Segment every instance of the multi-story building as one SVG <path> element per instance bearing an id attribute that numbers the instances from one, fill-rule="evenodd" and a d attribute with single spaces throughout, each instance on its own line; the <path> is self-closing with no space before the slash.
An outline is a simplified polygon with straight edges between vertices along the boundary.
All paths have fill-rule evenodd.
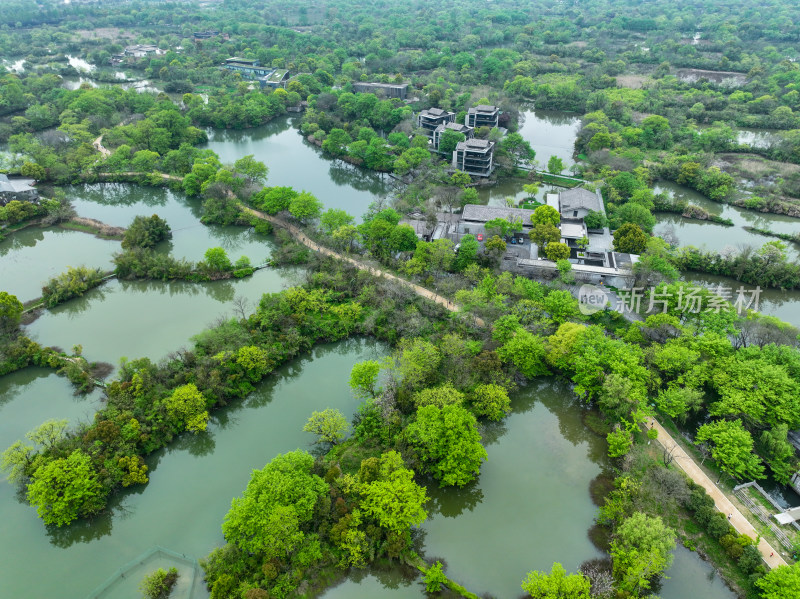
<path id="1" fill-rule="evenodd" d="M 445 111 L 439 108 L 431 108 L 426 110 L 422 110 L 417 116 L 417 126 L 423 129 L 428 137 L 432 137 L 436 128 L 440 125 L 454 122 L 456 113 Z"/>
<path id="2" fill-rule="evenodd" d="M 381 83 L 355 82 L 353 85 L 353 91 L 359 93 L 371 93 L 379 95 L 383 95 L 389 98 L 397 98 L 405 100 L 407 96 L 408 83 L 399 84 L 395 83 Z"/>
<path id="3" fill-rule="evenodd" d="M 438 150 L 442 135 L 443 135 L 446 130 L 451 130 L 465 135 L 466 139 L 472 139 L 474 131 L 471 127 L 453 122 L 450 123 L 441 124 L 434 129 L 432 140 L 434 149 Z"/>
<path id="4" fill-rule="evenodd" d="M 465 119 L 465 125 L 476 128 L 485 126 L 491 128 L 498 127 L 500 110 L 495 106 L 487 105 L 478 105 L 468 109 Z"/>
<path id="5" fill-rule="evenodd" d="M 245 78 L 252 79 L 259 79 L 263 77 L 268 77 L 276 70 L 271 67 L 261 67 L 258 60 L 248 59 L 237 57 L 233 57 L 226 60 L 222 67 L 223 68 L 231 71 L 238 72 Z"/>
<path id="6" fill-rule="evenodd" d="M 493 170 L 493 162 L 494 142 L 482 139 L 470 139 L 458 143 L 454 152 L 453 151 L 452 167 L 467 173 L 472 176 L 489 177 Z"/>

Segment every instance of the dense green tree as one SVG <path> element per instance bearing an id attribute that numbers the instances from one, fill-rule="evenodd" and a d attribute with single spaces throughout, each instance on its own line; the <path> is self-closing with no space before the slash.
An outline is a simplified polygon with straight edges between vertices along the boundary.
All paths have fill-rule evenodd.
<path id="1" fill-rule="evenodd" d="M 632 223 L 625 223 L 613 233 L 613 242 L 614 250 L 618 252 L 636 254 L 640 254 L 644 252 L 647 246 L 648 238 L 639 225 Z"/>
<path id="2" fill-rule="evenodd" d="M 446 129 L 441 136 L 438 149 L 441 152 L 449 156 L 454 152 L 458 143 L 464 141 L 466 138 L 464 134 L 448 129 Z"/>
<path id="3" fill-rule="evenodd" d="M 630 433 L 624 428 L 617 427 L 615 430 L 607 434 L 606 438 L 608 445 L 608 457 L 615 458 L 621 457 L 629 453 L 633 445 L 633 440 Z"/>
<path id="4" fill-rule="evenodd" d="M 139 586 L 139 589 L 142 593 L 145 599 L 168 599 L 179 576 L 177 569 L 173 567 L 167 571 L 161 568 L 144 577 Z"/>
<path id="5" fill-rule="evenodd" d="M 321 412 L 314 411 L 309 419 L 303 428 L 303 431 L 318 435 L 318 442 L 337 444 L 345 438 L 349 427 L 347 420 L 339 410 L 329 408 Z"/>
<path id="6" fill-rule="evenodd" d="M 243 176 L 249 181 L 253 183 L 263 184 L 266 182 L 269 171 L 268 167 L 259 161 L 255 160 L 254 155 L 250 154 L 235 161 L 234 166 L 235 172 Z"/>
<path id="7" fill-rule="evenodd" d="M 416 338 L 412 340 L 402 340 L 393 360 L 393 369 L 405 387 L 413 391 L 420 390 L 429 386 L 438 378 L 442 356 L 438 347 L 426 339 Z"/>
<path id="8" fill-rule="evenodd" d="M 270 188 L 265 188 L 253 196 L 253 203 L 269 214 L 277 214 L 280 212 L 288 210 L 291 203 L 299 194 L 292 187 L 272 187 Z"/>
<path id="9" fill-rule="evenodd" d="M 432 405 L 441 408 L 447 405 L 463 405 L 465 398 L 464 394 L 458 390 L 449 382 L 442 385 L 421 390 L 414 395 L 413 400 L 415 407 L 427 406 Z"/>
<path id="10" fill-rule="evenodd" d="M 565 168 L 565 166 L 562 159 L 554 155 L 549 158 L 547 165 L 547 171 L 551 173 L 560 174 Z"/>
<path id="11" fill-rule="evenodd" d="M 19 301 L 15 295 L 2 291 L 0 294 L 0 335 L 9 333 L 16 330 L 20 324 L 22 312 L 24 308 L 23 304 Z"/>
<path id="12" fill-rule="evenodd" d="M 27 495 L 29 502 L 37 508 L 37 513 L 45 523 L 60 526 L 68 524 L 80 517 L 99 511 L 104 505 L 97 474 L 93 468 L 90 457 L 77 448 L 66 458 L 59 458 L 47 461 L 36 469 L 31 478 Z"/>
<path id="13" fill-rule="evenodd" d="M 560 260 L 566 260 L 570 257 L 571 251 L 568 245 L 560 242 L 549 242 L 545 249 L 545 253 L 548 259 L 554 262 L 558 262 Z"/>
<path id="14" fill-rule="evenodd" d="M 561 238 L 561 233 L 559 228 L 550 223 L 541 223 L 533 226 L 529 235 L 532 243 L 535 243 L 540 249 L 544 248 L 551 243 L 558 243 Z"/>
<path id="15" fill-rule="evenodd" d="M 375 398 L 382 390 L 377 387 L 378 379 L 382 366 L 380 362 L 372 360 L 355 363 L 351 371 L 349 384 L 351 388 L 358 397 L 368 397 Z"/>
<path id="16" fill-rule="evenodd" d="M 608 220 L 602 212 L 590 210 L 584 218 L 584 222 L 588 229 L 600 229 L 608 225 Z"/>
<path id="17" fill-rule="evenodd" d="M 613 562 L 613 571 L 619 589 L 634 594 L 644 594 L 651 588 L 652 580 L 662 575 L 672 562 L 671 552 L 675 547 L 675 532 L 663 523 L 660 517 L 648 515 L 642 512 L 635 512 L 616 528 L 610 551 Z"/>
<path id="18" fill-rule="evenodd" d="M 544 340 L 540 337 L 520 327 L 506 343 L 497 350 L 497 354 L 503 361 L 512 363 L 519 372 L 529 378 L 550 374 L 544 361 L 547 352 Z"/>
<path id="19" fill-rule="evenodd" d="M 535 225 L 549 224 L 558 227 L 560 223 L 561 217 L 558 210 L 548 205 L 543 205 L 536 208 L 530 218 L 532 223 Z"/>
<path id="20" fill-rule="evenodd" d="M 507 155 L 511 158 L 513 166 L 517 167 L 530 162 L 535 159 L 536 153 L 532 148 L 529 142 L 522 137 L 519 133 L 514 132 L 505 135 L 498 145 L 498 149 L 502 153 Z"/>
<path id="21" fill-rule="evenodd" d="M 467 234 L 461 237 L 454 261 L 453 262 L 453 267 L 457 270 L 463 270 L 468 266 L 476 261 L 478 253 L 480 247 L 474 235 Z"/>
<path id="22" fill-rule="evenodd" d="M 532 599 L 591 599 L 591 584 L 588 578 L 580 574 L 568 574 L 560 563 L 555 562 L 549 574 L 544 572 L 534 571 L 529 572 L 526 578 L 522 583 L 522 588 Z"/>
<path id="23" fill-rule="evenodd" d="M 343 226 L 353 225 L 355 219 L 345 211 L 340 209 L 331 208 L 322 213 L 320 220 L 320 226 L 323 231 L 328 234 L 332 234 L 336 230 Z"/>
<path id="24" fill-rule="evenodd" d="M 764 576 L 756 581 L 755 584 L 760 591 L 760 595 L 761 599 L 785 599 L 800 596 L 800 564 L 796 563 L 791 565 L 780 566 L 771 570 Z"/>
<path id="25" fill-rule="evenodd" d="M 322 203 L 312 194 L 304 191 L 292 199 L 288 208 L 290 214 L 302 222 L 306 223 L 319 217 L 322 210 Z"/>
<path id="26" fill-rule="evenodd" d="M 305 452 L 295 451 L 277 456 L 261 470 L 254 470 L 242 497 L 234 499 L 222 525 L 222 529 L 226 539 L 244 551 L 256 554 L 267 559 L 285 559 L 302 541 L 305 535 L 299 530 L 301 525 L 311 520 L 317 499 L 327 491 L 328 485 L 319 477 L 312 473 L 313 457 Z"/>
<path id="27" fill-rule="evenodd" d="M 191 383 L 176 388 L 171 395 L 165 398 L 163 402 L 169 417 L 175 423 L 178 430 L 187 430 L 191 432 L 198 432 L 206 430 L 207 422 L 209 417 L 206 407 L 206 400 L 195 385 Z"/>
<path id="28" fill-rule="evenodd" d="M 613 214 L 611 218 L 611 226 L 615 229 L 620 229 L 625 225 L 631 223 L 636 225 L 647 233 L 651 233 L 656 222 L 655 218 L 648 208 L 632 201 L 618 208 Z"/>
<path id="29" fill-rule="evenodd" d="M 477 430 L 475 417 L 463 407 L 456 405 L 448 405 L 442 408 L 431 405 L 420 407 L 417 411 L 415 420 L 405 429 L 409 443 L 414 446 L 420 459 L 431 473 L 445 486 L 463 486 L 472 481 L 479 472 L 482 461 L 488 456 L 481 443 L 480 435 Z"/>
<path id="30" fill-rule="evenodd" d="M 507 218 L 502 218 L 498 217 L 487 221 L 484 226 L 487 234 L 491 235 L 495 234 L 505 238 L 515 232 L 522 231 L 523 225 L 521 219 Z"/>
<path id="31" fill-rule="evenodd" d="M 26 470 L 30 466 L 33 455 L 34 446 L 30 445 L 25 445 L 20 441 L 16 441 L 4 451 L 0 457 L 0 471 L 8 473 L 7 478 L 12 483 L 17 483 L 23 480 Z"/>
<path id="32" fill-rule="evenodd" d="M 372 480 L 362 481 L 359 490 L 361 498 L 361 508 L 378 522 L 380 526 L 398 534 L 403 533 L 411 526 L 418 526 L 426 519 L 427 514 L 424 508 L 427 498 L 425 490 L 414 481 L 414 472 L 405 466 L 401 455 L 393 450 L 381 454 L 376 475 Z"/>
<path id="33" fill-rule="evenodd" d="M 226 272 L 234 268 L 224 249 L 220 247 L 215 248 L 209 248 L 204 255 L 204 260 L 210 270 L 218 272 Z"/>
<path id="34" fill-rule="evenodd" d="M 477 385 L 469 396 L 470 403 L 475 413 L 479 416 L 485 416 L 490 420 L 497 421 L 502 420 L 511 410 L 510 400 L 506 388 L 492 383 Z"/>
<path id="35" fill-rule="evenodd" d="M 672 418 L 681 420 L 685 420 L 690 413 L 695 412 L 702 407 L 704 395 L 702 391 L 688 387 L 671 386 L 659 392 L 656 398 L 656 404 L 660 410 L 667 414 Z"/>
<path id="36" fill-rule="evenodd" d="M 763 456 L 773 473 L 774 479 L 783 484 L 787 484 L 797 469 L 797 461 L 794 448 L 788 439 L 789 426 L 784 423 L 776 426 L 772 429 L 763 431 L 759 439 L 759 453 Z"/>
<path id="37" fill-rule="evenodd" d="M 707 442 L 712 446 L 711 454 L 722 471 L 737 479 L 749 478 L 756 479 L 764 477 L 764 469 L 759 458 L 754 452 L 754 443 L 751 435 L 742 425 L 741 420 L 727 421 L 722 420 L 704 424 L 699 428 L 695 437 L 695 444 Z"/>
<path id="38" fill-rule="evenodd" d="M 152 248 L 159 242 L 171 237 L 171 229 L 166 221 L 155 214 L 149 217 L 140 216 L 136 216 L 125 232 L 122 242 L 122 249 L 144 248 L 147 249 Z"/>

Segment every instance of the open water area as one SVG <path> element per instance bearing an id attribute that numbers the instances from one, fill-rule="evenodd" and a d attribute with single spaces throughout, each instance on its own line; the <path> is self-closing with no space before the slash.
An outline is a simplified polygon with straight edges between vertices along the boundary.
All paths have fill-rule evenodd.
<path id="1" fill-rule="evenodd" d="M 379 359 L 390 351 L 386 345 L 363 338 L 321 346 L 281 367 L 249 396 L 213 413 L 207 433 L 183 436 L 148 458 L 150 482 L 119 494 L 100 517 L 58 529 L 47 529 L 10 483 L 0 481 L 0 596 L 84 598 L 108 579 L 115 580 L 111 597 L 137 598 L 136 585 L 145 573 L 135 562 L 158 545 L 194 561 L 224 542 L 220 526 L 233 498 L 243 492 L 253 468 L 261 468 L 278 453 L 311 447 L 312 437 L 301 429 L 313 409 L 337 408 L 350 417 L 359 405 L 348 388 L 349 371 L 358 360 Z M 516 392 L 512 400 L 513 413 L 504 421 L 481 428 L 489 457 L 477 482 L 465 488 L 441 490 L 429 482 L 429 517 L 418 532 L 424 555 L 444 560 L 447 574 L 474 592 L 514 598 L 521 594 L 520 583 L 530 569 L 549 570 L 555 560 L 573 572 L 583 561 L 601 555 L 586 536 L 597 512 L 589 496 L 589 482 L 606 467 L 605 442 L 582 425 L 582 409 L 567 385 L 545 378 Z M 79 343 L 87 359 L 118 364 L 121 357 L 160 359 L 176 350 L 218 318 L 233 315 L 233 298 L 245 297 L 252 308 L 263 293 L 280 291 L 297 279 L 295 272 L 265 269 L 246 279 L 202 284 L 112 281 L 43 315 L 27 327 L 27 332 L 42 343 L 68 349 Z M 385 177 L 327 159 L 297 132 L 294 119 L 285 118 L 249 131 L 212 131 L 208 145 L 227 163 L 250 153 L 270 167 L 269 185 L 288 185 L 313 192 L 325 204 L 361 216 L 372 201 L 390 194 L 392 182 Z M 79 215 L 124 227 L 137 215 L 159 214 L 173 227 L 173 239 L 158 250 L 197 261 L 209 247 L 222 246 L 233 260 L 245 254 L 256 264 L 271 255 L 271 241 L 242 228 L 206 226 L 199 222 L 199 201 L 180 193 L 126 184 L 93 184 L 66 189 Z M 84 233 L 59 229 L 27 229 L 0 243 L 0 276 L 4 287 L 24 300 L 36 298 L 45 280 L 72 265 L 109 267 L 120 242 L 100 240 Z M 69 382 L 46 369 L 30 368 L 0 378 L 0 444 L 4 449 L 47 418 L 65 418 L 73 425 L 90 421 L 103 400 L 101 391 L 76 397 Z M 728 599 L 733 596 L 698 556 L 680 547 L 660 594 L 663 599 Z M 425 587 L 399 570 L 358 572 L 323 594 L 326 598 L 423 597 Z M 577 131 L 575 116 L 532 113 L 526 116 L 524 135 L 548 141 L 536 150 L 540 162 L 554 153 L 572 156 L 566 136 Z M 201 580 L 191 588 L 182 585 L 179 597 L 208 597 Z M 172 563 L 157 556 L 148 558 L 147 569 Z M 564 132 L 564 139 L 555 137 L 553 128 Z M 131 570 L 119 571 L 134 559 Z"/>

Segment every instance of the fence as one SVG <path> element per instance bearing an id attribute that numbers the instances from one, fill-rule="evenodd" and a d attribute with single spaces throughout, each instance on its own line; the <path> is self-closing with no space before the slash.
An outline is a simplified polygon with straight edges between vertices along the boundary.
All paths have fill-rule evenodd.
<path id="1" fill-rule="evenodd" d="M 179 573 L 179 577 L 171 595 L 171 599 L 192 599 L 196 590 L 200 588 L 202 575 L 199 565 L 196 559 L 159 546 L 154 546 L 118 569 L 89 595 L 87 599 L 132 599 L 141 597 L 141 592 L 137 589 L 143 578 L 157 569 L 175 567 Z"/>
<path id="2" fill-rule="evenodd" d="M 779 512 L 784 510 L 754 481 L 735 486 L 733 490 L 735 496 L 746 505 L 753 514 L 768 527 L 785 548 L 790 551 L 793 549 L 793 542 L 787 535 L 774 521 L 770 514 L 760 505 L 751 498 L 745 490 L 749 487 L 753 487 L 765 497 L 775 509 Z M 792 522 L 794 528 L 800 530 L 800 525 L 796 522 Z"/>

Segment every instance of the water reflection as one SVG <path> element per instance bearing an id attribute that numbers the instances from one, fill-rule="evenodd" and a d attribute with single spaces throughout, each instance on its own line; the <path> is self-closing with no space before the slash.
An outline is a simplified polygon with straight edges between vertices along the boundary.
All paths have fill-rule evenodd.
<path id="1" fill-rule="evenodd" d="M 692 245 L 718 252 L 728 249 L 735 249 L 743 245 L 749 245 L 758 248 L 767 242 L 776 239 L 747 231 L 744 227 L 751 226 L 794 235 L 800 227 L 800 220 L 791 217 L 758 212 L 712 201 L 693 190 L 673 182 L 663 181 L 654 185 L 654 191 L 658 193 L 665 192 L 671 197 L 699 206 L 711 214 L 717 215 L 733 221 L 732 227 L 705 221 L 682 218 L 679 214 L 667 213 L 656 213 L 658 223 L 655 229 L 656 234 L 663 234 L 669 226 L 674 233 L 680 245 Z M 792 258 L 798 257 L 799 245 L 792 243 L 787 243 L 787 251 Z"/>
<path id="2" fill-rule="evenodd" d="M 86 233 L 55 228 L 44 229 L 31 227 L 12 234 L 0 243 L 0 288 L 17 296 L 23 303 L 41 296 L 41 287 L 48 279 L 65 271 L 68 266 L 78 266 L 85 265 L 108 270 L 112 268 L 111 255 L 119 249 L 119 242 L 99 239 Z"/>
<path id="3" fill-rule="evenodd" d="M 561 158 L 567 170 L 576 163 L 573 156 L 576 137 L 581 125 L 581 118 L 578 114 L 546 110 L 533 109 L 522 112 L 523 119 L 518 132 L 529 142 L 536 153 L 536 159 L 541 169 L 545 167 L 550 157 L 554 155 Z"/>
<path id="4" fill-rule="evenodd" d="M 356 362 L 387 354 L 387 346 L 367 340 L 354 340 L 346 343 L 319 347 L 312 358 L 304 357 L 301 371 L 288 367 L 277 368 L 275 379 L 259 386 L 250 398 L 235 401 L 213 414 L 207 435 L 186 435 L 148 457 L 150 483 L 125 490 L 111 500 L 108 509 L 96 518 L 48 532 L 35 515 L 36 510 L 15 500 L 12 486 L 0 483 L 0 511 L 3 515 L 2 545 L 4 558 L 0 563 L 0 584 L 8 597 L 33 597 L 64 596 L 63 589 L 67 588 L 71 597 L 83 597 L 120 566 L 157 544 L 192 557 L 201 557 L 223 542 L 220 526 L 234 496 L 241 494 L 254 468 L 261 468 L 277 454 L 310 446 L 314 436 L 301 430 L 311 411 L 335 408 L 350 416 L 358 405 L 349 388 L 347 374 Z M 35 577 L 19 576 L 30 569 L 36 563 L 39 574 Z M 44 393 L 50 403 L 59 395 Z M 325 381 L 325 392 L 320 394 L 319 381 Z M 390 585 L 394 577 L 380 579 Z M 251 402 L 252 396 L 259 396 L 259 401 Z M 208 596 L 201 588 L 198 596 Z"/>
<path id="5" fill-rule="evenodd" d="M 321 200 L 326 207 L 343 209 L 358 217 L 364 213 L 372 201 L 389 193 L 391 189 L 389 179 L 377 173 L 325 157 L 317 146 L 307 143 L 296 127 L 296 121 L 289 117 L 280 117 L 265 125 L 248 130 L 208 130 L 209 140 L 206 146 L 217 153 L 223 163 L 232 163 L 243 156 L 252 154 L 269 167 L 268 186 L 288 186 L 311 192 Z"/>
<path id="6" fill-rule="evenodd" d="M 426 533 L 424 548 L 426 555 L 445 556 L 449 564 L 448 575 L 476 593 L 489 592 L 502 597 L 518 596 L 520 582 L 530 569 L 549 570 L 554 560 L 563 563 L 568 570 L 575 570 L 582 561 L 599 555 L 585 534 L 597 514 L 588 492 L 589 483 L 600 471 L 606 460 L 604 440 L 584 430 L 580 409 L 569 386 L 553 378 L 538 380 L 514 394 L 512 401 L 513 412 L 505 421 L 506 430 L 498 441 L 487 446 L 488 459 L 482 467 L 479 480 L 464 489 L 440 489 L 430 486 L 431 506 L 429 518 L 422 526 Z"/>

